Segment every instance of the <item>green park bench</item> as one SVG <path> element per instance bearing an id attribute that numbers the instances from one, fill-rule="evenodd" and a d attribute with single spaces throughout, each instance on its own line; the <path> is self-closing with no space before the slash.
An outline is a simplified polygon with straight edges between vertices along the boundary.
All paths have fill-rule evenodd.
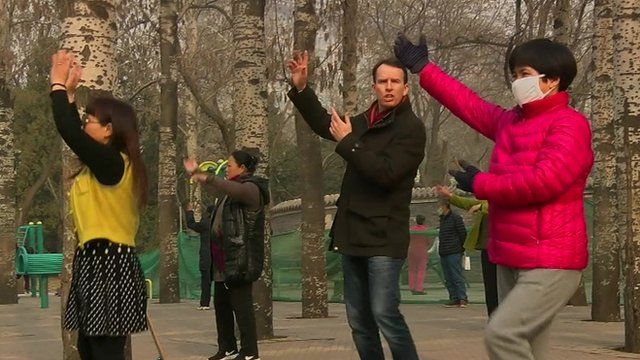
<path id="1" fill-rule="evenodd" d="M 43 230 L 41 222 L 34 223 L 30 222 L 28 225 L 20 226 L 17 231 L 16 235 L 17 239 L 17 244 L 15 260 L 16 275 L 29 276 L 31 280 L 31 285 L 32 297 L 36 297 L 36 293 L 39 292 L 41 308 L 48 308 L 49 304 L 48 299 L 48 277 L 60 274 L 62 268 L 63 254 L 59 253 L 45 253 Z M 32 249 L 33 253 L 29 253 L 28 249 Z M 35 280 L 39 280 L 37 287 Z"/>

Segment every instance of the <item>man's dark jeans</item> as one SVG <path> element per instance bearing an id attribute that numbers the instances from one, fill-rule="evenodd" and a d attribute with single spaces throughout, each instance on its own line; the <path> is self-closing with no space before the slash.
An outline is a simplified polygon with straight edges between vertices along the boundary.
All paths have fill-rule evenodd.
<path id="1" fill-rule="evenodd" d="M 462 300 L 467 300 L 466 288 L 462 265 L 462 259 L 463 253 L 456 253 L 458 254 L 441 255 L 441 264 L 445 281 L 445 285 L 449 293 L 450 300 L 456 302 Z"/>
<path id="2" fill-rule="evenodd" d="M 403 316 L 399 310 L 400 299 L 399 276 L 404 260 L 384 256 L 364 257 L 356 257 L 343 255 L 342 260 L 344 279 L 344 296 L 348 321 L 352 331 L 352 335 L 361 360 L 383 360 L 384 356 L 379 333 L 379 329 L 388 342 L 394 360 L 418 360 L 418 355 L 408 327 Z"/>

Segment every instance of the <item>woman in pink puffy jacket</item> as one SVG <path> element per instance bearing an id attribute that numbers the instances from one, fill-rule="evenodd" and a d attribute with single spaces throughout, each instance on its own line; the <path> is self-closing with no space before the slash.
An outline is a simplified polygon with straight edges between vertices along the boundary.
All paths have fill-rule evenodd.
<path id="1" fill-rule="evenodd" d="M 428 59 L 428 49 L 424 37 L 416 46 L 400 33 L 395 45 L 396 56 L 411 72 L 419 74 L 421 86 L 455 115 L 477 131 L 495 142 L 488 173 L 467 164 L 464 171 L 452 172 L 462 190 L 473 192 L 476 197 L 490 201 L 489 259 L 498 265 L 497 272 L 499 307 L 492 315 L 485 331 L 486 344 L 491 359 L 543 359 L 547 350 L 550 326 L 555 316 L 568 301 L 578 287 L 582 270 L 588 263 L 587 236 L 583 210 L 583 191 L 593 163 L 590 126 L 585 116 L 570 107 L 567 89 L 577 73 L 576 61 L 567 46 L 545 39 L 531 40 L 516 47 L 509 56 L 509 67 L 513 76 L 512 91 L 518 106 L 506 109 L 485 101 L 463 84 L 446 74 Z"/>

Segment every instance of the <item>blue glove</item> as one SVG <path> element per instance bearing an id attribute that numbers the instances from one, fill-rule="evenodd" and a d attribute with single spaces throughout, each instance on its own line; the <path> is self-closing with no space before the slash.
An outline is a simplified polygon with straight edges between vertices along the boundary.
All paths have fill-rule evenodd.
<path id="1" fill-rule="evenodd" d="M 397 59 L 407 68 L 413 73 L 419 73 L 426 66 L 429 61 L 428 56 L 428 50 L 425 36 L 421 35 L 418 45 L 414 45 L 403 33 L 399 33 L 394 45 L 394 52 Z"/>
<path id="2" fill-rule="evenodd" d="M 465 171 L 449 170 L 449 174 L 455 178 L 458 184 L 458 188 L 464 191 L 473 193 L 473 184 L 475 177 L 480 171 L 479 169 L 463 160 L 458 161 L 460 165 Z"/>

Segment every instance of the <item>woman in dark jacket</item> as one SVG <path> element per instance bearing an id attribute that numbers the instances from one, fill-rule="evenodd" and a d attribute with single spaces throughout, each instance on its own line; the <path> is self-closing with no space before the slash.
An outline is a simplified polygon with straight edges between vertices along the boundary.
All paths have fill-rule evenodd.
<path id="1" fill-rule="evenodd" d="M 226 172 L 226 180 L 199 171 L 197 161 L 190 159 L 184 161 L 185 168 L 193 179 L 211 190 L 218 191 L 224 195 L 218 202 L 212 218 L 211 231 L 214 289 L 214 304 L 218 337 L 218 352 L 208 359 L 213 360 L 259 360 L 255 320 L 253 310 L 252 283 L 259 278 L 263 270 L 264 252 L 264 236 L 265 206 L 269 203 L 268 180 L 254 175 L 258 159 L 245 151 L 237 150 L 229 157 Z M 238 353 L 234 329 L 234 314 L 240 330 L 241 349 Z"/>
<path id="2" fill-rule="evenodd" d="M 211 265 L 212 267 L 210 233 L 211 217 L 216 206 L 207 206 L 206 213 L 202 215 L 200 221 L 196 221 L 193 207 L 190 202 L 185 208 L 185 214 L 187 227 L 200 235 L 199 264 L 199 268 L 201 276 L 201 288 L 200 305 L 196 308 L 199 310 L 209 310 L 211 294 L 211 272 L 212 274 Z"/>

